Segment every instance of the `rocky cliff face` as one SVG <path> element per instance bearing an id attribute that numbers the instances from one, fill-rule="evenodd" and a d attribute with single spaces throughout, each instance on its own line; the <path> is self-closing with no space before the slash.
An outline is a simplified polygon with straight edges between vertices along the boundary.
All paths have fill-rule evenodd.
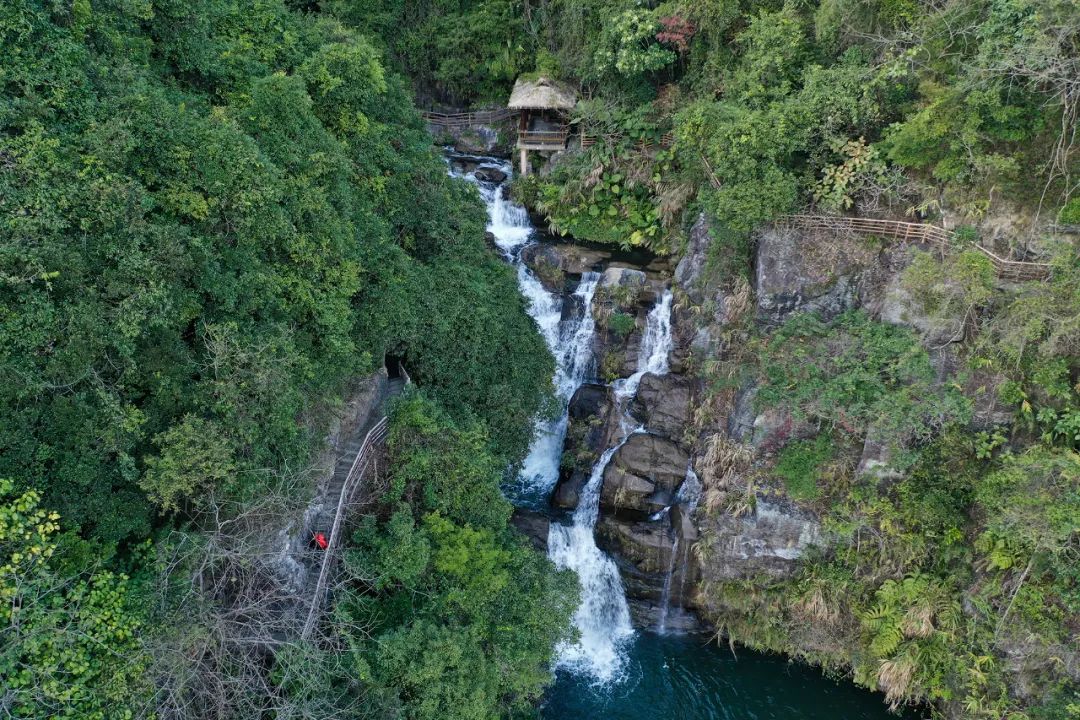
<path id="1" fill-rule="evenodd" d="M 676 319 L 677 352 L 697 365 L 738 355 L 739 329 L 749 322 L 765 329 L 780 325 L 794 312 L 814 312 L 828 320 L 859 306 L 881 321 L 913 328 L 922 338 L 943 372 L 955 358 L 950 346 L 963 335 L 959 322 L 933 322 L 921 312 L 899 281 L 913 254 L 911 246 L 883 246 L 861 237 L 804 232 L 784 227 L 767 227 L 756 232 L 752 285 L 734 279 L 718 279 L 707 270 L 714 240 L 707 221 L 701 216 L 690 231 L 688 247 L 673 276 L 684 301 Z M 757 408 L 755 383 L 751 377 L 732 390 L 713 393 L 708 407 L 692 402 L 684 409 L 685 388 L 693 388 L 697 380 L 676 374 L 664 379 L 663 387 L 643 387 L 640 402 L 663 397 L 663 405 L 648 413 L 638 408 L 635 416 L 650 420 L 659 435 L 684 442 L 705 487 L 705 509 L 693 516 L 699 543 L 692 572 L 702 586 L 723 581 L 789 577 L 796 572 L 807 551 L 833 542 L 812 510 L 790 499 L 781 483 L 767 480 L 777 452 L 788 442 L 813 436 L 817 430 L 783 411 Z M 869 433 L 857 470 L 888 478 L 891 473 L 887 451 Z M 646 485 L 639 470 L 629 479 L 615 478 L 639 492 L 624 491 L 631 507 L 650 507 L 646 499 L 664 491 L 661 484 Z M 723 612 L 702 593 L 687 593 L 683 600 L 697 607 L 706 617 L 718 617 Z M 992 400 L 982 412 L 984 418 L 996 417 Z"/>

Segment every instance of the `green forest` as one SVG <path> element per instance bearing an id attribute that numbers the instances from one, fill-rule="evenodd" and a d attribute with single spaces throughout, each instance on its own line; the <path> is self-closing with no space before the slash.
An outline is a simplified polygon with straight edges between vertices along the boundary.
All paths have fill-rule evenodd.
<path id="1" fill-rule="evenodd" d="M 920 336 L 853 310 L 830 319 L 798 314 L 773 329 L 733 310 L 723 329 L 723 350 L 688 362 L 705 389 L 701 419 L 754 377 L 759 407 L 781 409 L 810 431 L 769 448 L 775 462 L 753 477 L 817 513 L 842 550 L 811 558 L 796 578 L 724 582 L 702 589 L 718 638 L 786 654 L 885 693 L 891 706 L 920 705 L 944 719 L 1061 720 L 1080 716 L 1080 251 L 1045 229 L 1080 226 L 1080 8 L 1069 0 L 4 0 L 0 7 L 0 710 L 10 718 L 362 718 L 434 720 L 536 717 L 558 641 L 568 638 L 578 587 L 514 530 L 500 485 L 526 455 L 536 419 L 551 412 L 554 362 L 518 291 L 514 272 L 485 241 L 485 213 L 476 189 L 452 180 L 416 107 L 502 107 L 517 77 L 546 75 L 582 89 L 572 126 L 597 142 L 514 184 L 514 194 L 566 237 L 681 259 L 696 218 L 708 218 L 712 239 L 705 280 L 731 298 L 750 291 L 756 228 L 799 210 L 948 222 L 958 228 L 949 253 L 919 253 L 903 273 L 903 288 L 934 323 L 959 321 L 959 361 L 942 374 Z M 314 459 L 358 379 L 379 371 L 388 357 L 401 359 L 415 383 L 390 405 L 389 469 L 344 552 L 346 581 L 312 642 L 283 641 L 269 566 L 274 523 L 308 503 Z M 1049 264 L 1050 280 L 1001 284 L 975 244 L 986 239 L 1012 258 Z M 884 483 L 855 475 L 863 442 L 872 432 L 900 473 Z M 751 488 L 706 487 L 708 512 L 742 512 Z M 716 478 L 749 463 L 721 438 L 706 446 Z M 1008 420 L 978 428 L 971 418 L 989 394 L 1008 409 Z M 1009 237 L 985 237 L 997 222 Z"/>
<path id="2" fill-rule="evenodd" d="M 17 2 L 0 7 L 0 404 L 0 589 L 4 626 L 0 647 L 0 704 L 9 718 L 222 717 L 488 717 L 521 709 L 543 686 L 554 641 L 566 631 L 569 591 L 565 580 L 507 529 L 508 505 L 497 494 L 502 468 L 524 454 L 534 418 L 547 402 L 553 363 L 518 294 L 513 273 L 483 242 L 484 211 L 474 192 L 449 180 L 413 105 L 410 88 L 373 41 L 343 18 L 274 2 Z M 383 572 L 368 593 L 357 570 L 357 600 L 342 601 L 331 654 L 305 647 L 245 647 L 222 626 L 235 609 L 228 590 L 192 577 L 258 573 L 256 553 L 239 529 L 307 501 L 310 461 L 353 379 L 380 368 L 388 351 L 403 359 L 420 390 L 393 415 L 394 452 L 409 458 L 358 542 L 356 562 Z"/>

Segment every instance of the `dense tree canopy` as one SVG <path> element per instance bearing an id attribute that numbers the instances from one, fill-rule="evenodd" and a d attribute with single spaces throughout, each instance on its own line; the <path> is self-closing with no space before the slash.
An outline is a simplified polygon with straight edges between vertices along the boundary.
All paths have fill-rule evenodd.
<path id="1" fill-rule="evenodd" d="M 4 616 L 3 679 L 20 717 L 49 715 L 61 707 L 79 717 L 119 717 L 106 709 L 130 692 L 131 707 L 152 708 L 167 688 L 184 687 L 183 677 L 166 678 L 192 656 L 182 651 L 213 635 L 211 598 L 184 589 L 180 567 L 151 564 L 143 540 L 163 537 L 159 557 L 187 547 L 214 548 L 205 527 L 252 515 L 246 506 L 295 505 L 310 493 L 311 476 L 305 472 L 324 435 L 327 417 L 354 379 L 379 369 L 387 352 L 403 359 L 448 424 L 462 422 L 480 467 L 462 476 L 459 493 L 486 492 L 485 521 L 454 516 L 465 496 L 417 511 L 417 522 L 447 583 L 472 581 L 453 565 L 463 546 L 490 558 L 494 594 L 512 576 L 521 598 L 549 599 L 553 573 L 546 561 L 513 539 L 496 481 L 526 450 L 531 427 L 549 392 L 553 363 L 517 292 L 514 274 L 484 243 L 484 213 L 474 189 L 449 179 L 400 76 L 388 68 L 380 43 L 325 13 L 299 12 L 284 2 L 136 0 L 61 3 L 15 0 L 0 7 L 0 387 L 0 474 L 4 498 L 15 497 L 17 522 L 0 531 L 8 575 L 0 582 L 23 612 Z M 485 662 L 488 690 L 470 699 L 474 716 L 488 717 L 502 704 L 534 696 L 547 676 L 543 659 L 567 620 L 522 600 L 506 612 L 529 613 L 536 639 Z M 489 644 L 498 628 L 477 629 L 470 614 L 442 640 L 410 624 L 396 635 L 403 657 L 440 655 L 439 643 Z M 23 523 L 38 523 L 37 502 L 48 509 L 37 548 L 53 548 L 45 536 L 63 531 L 64 569 L 12 547 Z M 133 612 L 123 569 L 162 574 L 157 600 Z M 100 653 L 127 655 L 155 646 L 147 663 L 103 666 Z M 408 684 L 388 653 L 380 683 Z M 364 681 L 353 667 L 343 682 L 354 702 Z M 433 659 L 426 682 L 461 670 Z M 195 713 L 200 705 L 181 693 L 167 699 Z M 289 651 L 281 655 L 281 687 L 289 688 Z M 157 690 L 143 683 L 142 667 L 154 667 Z M 64 626 L 86 628 L 86 635 L 63 635 Z"/>

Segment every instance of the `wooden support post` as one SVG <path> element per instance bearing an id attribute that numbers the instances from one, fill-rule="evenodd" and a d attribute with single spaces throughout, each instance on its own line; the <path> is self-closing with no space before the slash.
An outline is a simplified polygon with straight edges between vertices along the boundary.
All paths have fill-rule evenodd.
<path id="1" fill-rule="evenodd" d="M 528 175 L 529 166 L 528 161 L 528 150 L 524 148 L 520 148 L 520 174 L 523 178 Z"/>

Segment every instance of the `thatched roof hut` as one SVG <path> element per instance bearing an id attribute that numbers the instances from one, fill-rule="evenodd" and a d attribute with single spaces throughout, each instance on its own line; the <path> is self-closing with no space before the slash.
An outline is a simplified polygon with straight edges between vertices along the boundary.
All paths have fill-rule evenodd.
<path id="1" fill-rule="evenodd" d="M 532 110 L 547 110 L 570 111 L 575 107 L 577 100 L 577 92 L 569 86 L 542 76 L 533 80 L 519 78 L 515 83 L 508 104 L 508 108 L 515 111 Z"/>

